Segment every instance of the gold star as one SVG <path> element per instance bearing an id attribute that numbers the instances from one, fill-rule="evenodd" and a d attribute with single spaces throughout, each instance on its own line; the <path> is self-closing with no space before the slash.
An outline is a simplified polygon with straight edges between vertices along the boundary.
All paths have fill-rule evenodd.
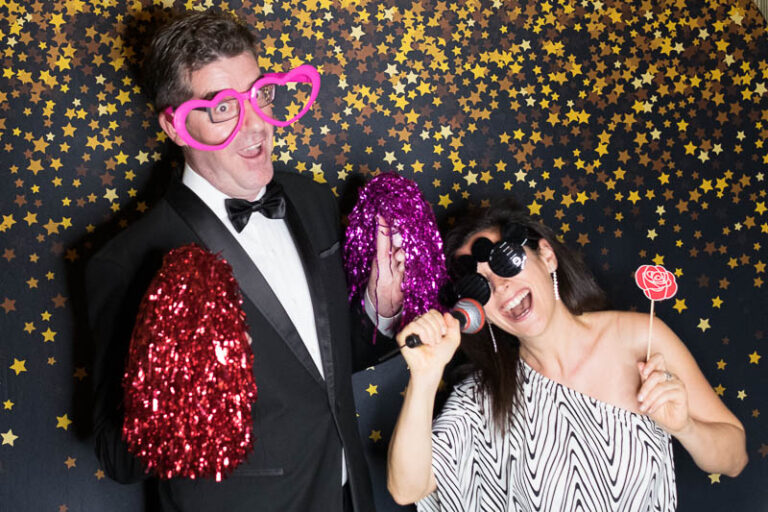
<path id="1" fill-rule="evenodd" d="M 378 389 L 377 391 L 378 386 L 377 385 L 369 384 L 365 391 L 369 393 L 369 396 L 373 396 L 374 394 L 378 394 Z"/>
<path id="2" fill-rule="evenodd" d="M 2 445 L 6 445 L 7 444 L 14 447 L 14 443 L 17 438 L 18 440 L 18 436 L 14 435 L 11 429 L 10 429 L 5 433 L 0 434 L 1 437 L 2 435 Z"/>
<path id="3" fill-rule="evenodd" d="M 46 230 L 48 235 L 54 234 L 58 234 L 59 224 L 60 223 L 55 222 L 51 219 L 49 219 L 49 221 L 43 226 Z"/>
<path id="4" fill-rule="evenodd" d="M 728 388 L 723 387 L 721 384 L 718 384 L 718 386 L 714 388 L 714 390 L 718 396 L 722 396 L 724 395 L 724 391 Z"/>
<path id="5" fill-rule="evenodd" d="M 708 475 L 708 476 L 710 480 L 711 484 L 720 483 L 720 478 L 721 474 L 717 473 L 712 473 Z"/>
<path id="6" fill-rule="evenodd" d="M 23 372 L 26 372 L 27 370 L 25 366 L 25 360 L 21 360 L 21 361 L 15 358 L 14 357 L 14 362 L 10 367 L 10 369 L 14 370 L 16 372 L 16 376 Z"/>
<path id="7" fill-rule="evenodd" d="M 7 410 L 12 410 L 14 403 L 9 399 L 4 402 L 3 403 L 4 409 Z"/>
<path id="8" fill-rule="evenodd" d="M 44 338 L 44 342 L 54 342 L 55 340 L 55 336 L 57 333 L 53 331 L 48 326 L 47 330 L 42 333 L 42 334 Z"/>
<path id="9" fill-rule="evenodd" d="M 116 188 L 107 188 L 106 191 L 105 195 L 103 197 L 111 202 L 112 201 L 113 201 L 119 198 L 118 197 L 116 193 Z"/>
<path id="10" fill-rule="evenodd" d="M 743 390 L 739 390 L 737 393 L 737 398 L 743 401 L 747 396 L 747 393 Z"/>
<path id="11" fill-rule="evenodd" d="M 755 350 L 753 353 L 748 355 L 750 364 L 759 364 L 759 360 L 762 356 L 759 355 Z"/>
<path id="12" fill-rule="evenodd" d="M 673 307 L 673 309 L 677 310 L 680 315 L 683 311 L 683 310 L 687 309 L 685 302 L 686 299 L 675 299 L 675 304 Z"/>
<path id="13" fill-rule="evenodd" d="M 30 212 L 27 212 L 27 213 L 23 220 L 27 222 L 28 226 L 37 223 L 37 214 L 34 214 Z"/>
<path id="14" fill-rule="evenodd" d="M 697 327 L 698 328 L 702 330 L 702 332 L 704 332 L 711 327 L 709 323 L 709 319 L 708 318 L 704 318 L 704 319 L 700 318 Z"/>
<path id="15" fill-rule="evenodd" d="M 717 365 L 717 369 L 720 370 L 724 370 L 727 364 L 723 359 L 721 359 L 716 363 Z"/>
<path id="16" fill-rule="evenodd" d="M 100 469 L 98 469 L 94 474 L 98 481 L 99 480 L 103 479 L 105 477 L 105 473 Z"/>
<path id="17" fill-rule="evenodd" d="M 57 422 L 56 428 L 61 428 L 65 430 L 68 430 L 68 426 L 72 423 L 70 419 L 68 417 L 66 413 L 62 416 L 56 416 Z"/>
<path id="18" fill-rule="evenodd" d="M 723 303 L 722 299 L 718 296 L 710 300 L 712 300 L 712 307 L 714 308 L 718 308 L 718 310 Z"/>
<path id="19" fill-rule="evenodd" d="M 68 469 L 70 469 L 76 466 L 76 459 L 70 456 L 64 462 Z"/>
<path id="20" fill-rule="evenodd" d="M 370 436 L 369 434 L 369 439 L 370 439 L 374 442 L 380 441 L 382 437 L 381 435 L 381 431 L 379 430 L 372 430 Z"/>

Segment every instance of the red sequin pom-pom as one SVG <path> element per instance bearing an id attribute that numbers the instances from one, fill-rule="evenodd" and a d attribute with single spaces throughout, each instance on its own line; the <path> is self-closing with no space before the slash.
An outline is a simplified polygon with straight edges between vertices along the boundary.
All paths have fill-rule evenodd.
<path id="1" fill-rule="evenodd" d="M 253 445 L 251 405 L 256 399 L 257 390 L 252 372 L 253 358 L 249 343 L 239 287 L 228 263 L 195 245 L 188 245 L 173 250 L 165 256 L 162 267 L 154 278 L 141 303 L 133 332 L 123 381 L 125 405 L 123 436 L 132 452 L 158 477 L 214 478 L 219 481 L 243 461 Z"/>

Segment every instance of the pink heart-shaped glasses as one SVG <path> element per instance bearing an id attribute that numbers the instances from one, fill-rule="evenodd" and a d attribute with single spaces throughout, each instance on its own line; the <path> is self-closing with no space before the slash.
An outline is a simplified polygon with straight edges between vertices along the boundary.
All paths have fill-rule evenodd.
<path id="1" fill-rule="evenodd" d="M 245 100 L 247 99 L 259 117 L 269 124 L 283 127 L 291 124 L 298 120 L 306 114 L 317 97 L 320 87 L 320 74 L 313 66 L 304 64 L 284 73 L 272 73 L 266 74 L 256 80 L 249 90 L 243 92 L 239 92 L 232 89 L 226 89 L 219 92 L 210 100 L 200 99 L 193 99 L 185 102 L 175 109 L 168 107 L 164 112 L 173 117 L 173 126 L 184 142 L 193 148 L 206 151 L 220 150 L 229 145 L 238 133 L 243 122 L 245 113 Z M 237 101 L 239 108 L 236 125 L 228 137 L 222 143 L 213 145 L 204 143 L 197 140 L 188 132 L 186 124 L 188 114 L 194 110 L 206 110 L 210 113 L 212 109 L 220 106 L 225 99 L 233 99 Z M 265 113 L 259 105 L 259 91 L 266 86 L 273 85 L 283 86 L 295 82 L 311 84 L 311 92 L 309 98 L 303 108 L 292 118 L 288 120 L 278 120 Z M 267 105 L 271 104 L 271 98 Z"/>

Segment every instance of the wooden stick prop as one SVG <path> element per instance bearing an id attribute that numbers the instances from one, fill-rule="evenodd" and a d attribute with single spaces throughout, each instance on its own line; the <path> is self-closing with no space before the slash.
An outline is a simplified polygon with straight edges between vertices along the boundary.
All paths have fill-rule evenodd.
<path id="1" fill-rule="evenodd" d="M 646 363 L 650 357 L 651 353 L 652 325 L 654 314 L 654 306 L 656 301 L 668 299 L 674 296 L 677 291 L 677 285 L 674 274 L 666 270 L 663 266 L 657 265 L 642 265 L 635 271 L 635 280 L 637 285 L 651 301 L 647 347 Z"/>

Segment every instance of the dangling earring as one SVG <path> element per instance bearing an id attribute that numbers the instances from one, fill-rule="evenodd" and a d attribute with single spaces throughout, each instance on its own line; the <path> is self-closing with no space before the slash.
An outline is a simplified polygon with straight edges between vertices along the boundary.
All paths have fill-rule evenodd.
<path id="1" fill-rule="evenodd" d="M 492 341 L 495 353 L 498 353 L 498 349 L 496 340 L 492 326 L 492 323 L 489 318 L 487 321 Z"/>
<path id="2" fill-rule="evenodd" d="M 553 270 L 551 274 L 553 280 L 554 296 L 556 301 L 560 301 L 561 300 L 559 290 L 557 275 L 556 270 Z"/>

